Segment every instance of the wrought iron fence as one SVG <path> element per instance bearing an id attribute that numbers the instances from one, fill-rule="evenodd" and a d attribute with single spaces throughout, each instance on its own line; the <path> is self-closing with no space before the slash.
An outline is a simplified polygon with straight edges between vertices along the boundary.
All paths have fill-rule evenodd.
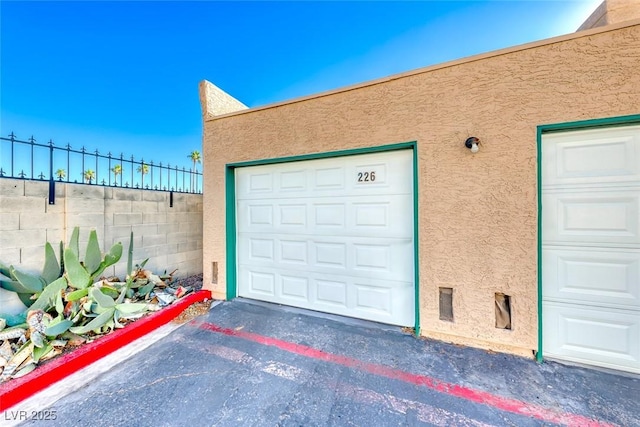
<path id="1" fill-rule="evenodd" d="M 63 147 L 57 147 L 51 139 L 46 143 L 39 143 L 32 137 L 25 141 L 19 140 L 13 132 L 7 137 L 0 137 L 0 178 L 14 178 L 45 181 L 51 182 L 50 194 L 55 182 L 74 183 L 92 185 L 189 193 L 202 193 L 202 173 L 195 169 L 148 161 L 143 159 L 135 160 L 134 156 L 126 157 L 122 153 L 118 156 L 111 153 L 101 154 L 98 150 L 90 151 L 83 146 L 76 150 L 68 144 Z"/>

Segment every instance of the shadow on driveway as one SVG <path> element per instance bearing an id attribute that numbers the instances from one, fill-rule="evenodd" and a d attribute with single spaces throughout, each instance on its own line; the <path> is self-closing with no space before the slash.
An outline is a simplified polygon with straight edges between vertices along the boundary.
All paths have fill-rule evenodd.
<path id="1" fill-rule="evenodd" d="M 387 426 L 402 425 L 473 426 L 605 425 L 640 426 L 640 379 L 550 362 L 540 365 L 531 360 L 416 338 L 396 328 L 271 305 L 235 300 L 217 305 L 208 313 L 181 327 L 140 353 L 118 364 L 110 371 L 80 390 L 60 399 L 50 410 L 57 418 L 52 421 L 31 421 L 25 425 L 42 422 L 48 425 L 137 426 Z"/>

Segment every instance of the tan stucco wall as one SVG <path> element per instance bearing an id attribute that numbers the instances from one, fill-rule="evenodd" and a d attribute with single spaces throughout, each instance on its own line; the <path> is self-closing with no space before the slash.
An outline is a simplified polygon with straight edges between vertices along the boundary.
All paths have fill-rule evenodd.
<path id="1" fill-rule="evenodd" d="M 578 29 L 578 31 L 619 23 L 640 18 L 640 0 L 604 0 Z"/>
<path id="2" fill-rule="evenodd" d="M 610 26 L 415 71 L 332 92 L 205 120 L 203 142 L 205 163 L 204 198 L 204 249 L 203 255 L 205 286 L 223 299 L 225 294 L 225 163 L 417 141 L 419 177 L 420 322 L 422 335 L 469 345 L 531 356 L 537 345 L 537 217 L 536 133 L 538 125 L 640 113 L 640 20 L 621 26 Z M 513 330 L 495 329 L 494 295 L 501 291 L 513 297 Z M 454 323 L 438 320 L 438 287 L 454 288 Z M 462 145 L 468 136 L 477 136 L 482 142 L 479 154 L 473 155 Z M 218 262 L 218 284 L 211 284 L 211 262 Z"/>
<path id="3" fill-rule="evenodd" d="M 248 107 L 219 88 L 208 81 L 202 81 L 199 85 L 200 104 L 202 105 L 203 121 L 214 117 L 220 115 L 248 109 Z"/>

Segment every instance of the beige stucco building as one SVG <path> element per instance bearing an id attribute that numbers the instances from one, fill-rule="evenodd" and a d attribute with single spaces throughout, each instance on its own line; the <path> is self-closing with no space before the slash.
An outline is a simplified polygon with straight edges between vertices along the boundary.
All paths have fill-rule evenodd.
<path id="1" fill-rule="evenodd" d="M 204 128 L 204 283 L 216 298 L 247 297 L 411 327 L 421 336 L 531 357 L 537 355 L 640 373 L 640 9 L 637 0 L 605 2 L 576 33 L 437 65 L 329 92 L 250 109 L 205 80 L 200 86 Z M 464 145 L 471 136 L 479 140 L 477 153 Z"/>

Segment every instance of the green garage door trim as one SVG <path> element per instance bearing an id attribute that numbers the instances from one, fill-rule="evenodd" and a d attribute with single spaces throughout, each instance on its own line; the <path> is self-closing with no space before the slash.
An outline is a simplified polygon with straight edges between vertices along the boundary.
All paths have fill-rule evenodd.
<path id="1" fill-rule="evenodd" d="M 537 126 L 537 176 L 538 220 L 537 259 L 538 289 L 538 348 L 535 359 L 539 362 L 543 362 L 543 356 L 542 339 L 543 335 L 542 324 L 542 185 L 542 135 L 551 132 L 576 130 L 603 127 L 607 127 L 633 125 L 640 123 L 640 115 L 632 115 L 588 120 L 553 124 L 541 125 Z"/>
<path id="2" fill-rule="evenodd" d="M 226 288 L 226 297 L 229 301 L 237 296 L 237 241 L 235 172 L 235 168 L 272 164 L 321 159 L 325 158 L 349 156 L 373 153 L 411 149 L 413 156 L 413 180 L 414 256 L 415 322 L 415 333 L 418 337 L 420 333 L 419 300 L 419 256 L 418 197 L 417 141 L 410 142 L 372 147 L 311 154 L 296 156 L 231 163 L 226 165 L 225 176 L 226 232 L 226 271 L 227 275 Z"/>

